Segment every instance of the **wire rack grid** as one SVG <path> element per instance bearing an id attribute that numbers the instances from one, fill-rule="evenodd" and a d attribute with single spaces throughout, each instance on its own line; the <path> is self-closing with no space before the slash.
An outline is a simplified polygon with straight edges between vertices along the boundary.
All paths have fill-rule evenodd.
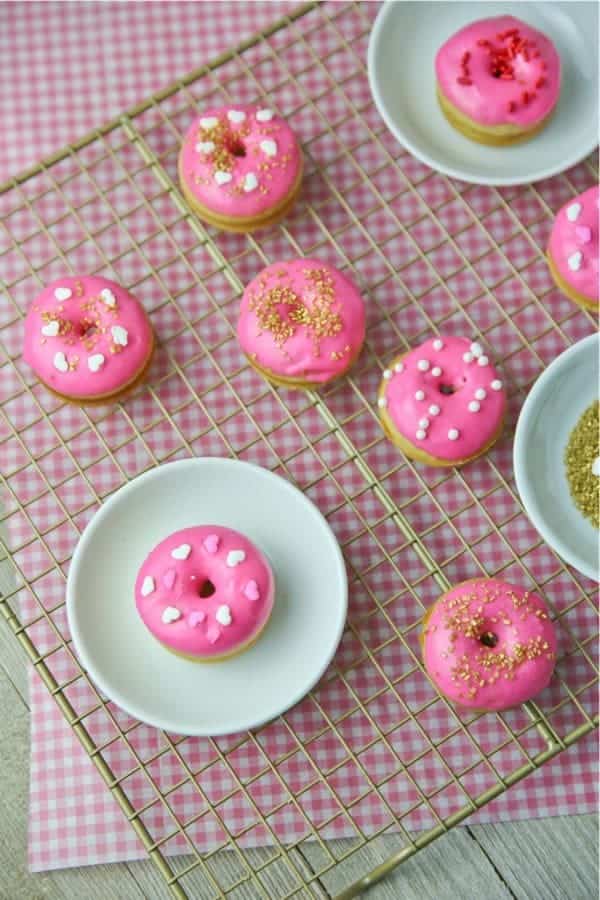
<path id="1" fill-rule="evenodd" d="M 374 399 L 385 361 L 435 332 L 473 335 L 490 345 L 510 384 L 510 423 L 538 372 L 564 348 L 594 330 L 594 320 L 555 291 L 544 260 L 544 248 L 555 209 L 598 178 L 593 160 L 539 185 L 501 190 L 469 186 L 433 173 L 396 145 L 373 109 L 363 61 L 375 5 L 313 3 L 0 188 L 0 267 L 6 300 L 0 304 L 0 467 L 2 476 L 3 614 L 176 897 L 351 897 L 598 725 L 594 586 L 556 558 L 529 525 L 516 495 L 511 463 L 511 429 L 485 459 L 451 472 L 414 465 L 395 451 L 378 428 Z M 76 539 L 104 498 L 130 478 L 162 462 L 196 455 L 224 455 L 249 460 L 274 470 L 304 490 L 326 515 L 344 550 L 350 587 L 349 619 L 337 656 L 322 682 L 297 708 L 256 732 L 207 741 L 162 733 L 131 719 L 97 692 L 72 650 L 64 609 L 64 582 Z M 504 714 L 458 714 L 430 685 L 420 660 L 418 638 L 423 611 L 448 585 L 482 573 L 536 586 L 549 602 L 559 628 L 561 653 L 553 683 L 536 701 Z M 40 285 L 65 272 L 100 272 L 127 285 L 145 303 L 160 341 L 148 382 L 118 406 L 87 408 L 64 406 L 36 383 L 20 358 L 23 315 Z M 236 311 L 243 285 L 272 260 L 315 254 L 349 272 L 368 298 L 368 332 L 365 350 L 350 376 L 319 393 L 278 390 L 262 381 L 243 359 L 235 339 Z M 177 189 L 177 148 L 193 114 L 204 106 L 257 101 L 276 107 L 302 137 L 307 169 L 302 199 L 285 223 L 251 236 L 222 234 L 206 228 L 189 213 Z M 394 836 L 394 851 L 385 862 L 356 881 L 356 860 L 383 834 Z"/>

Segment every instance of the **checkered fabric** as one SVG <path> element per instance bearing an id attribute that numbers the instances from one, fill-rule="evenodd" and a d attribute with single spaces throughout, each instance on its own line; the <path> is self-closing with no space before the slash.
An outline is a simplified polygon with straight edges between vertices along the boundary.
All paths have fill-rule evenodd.
<path id="1" fill-rule="evenodd" d="M 312 12 L 0 196 L 0 458 L 3 538 L 12 559 L 8 602 L 152 839 L 168 854 L 225 847 L 278 846 L 345 836 L 357 847 L 384 830 L 397 836 L 398 848 L 494 788 L 546 749 L 545 740 L 523 708 L 498 715 L 459 714 L 438 695 L 420 668 L 418 638 L 422 612 L 440 594 L 434 573 L 452 583 L 483 573 L 538 587 L 553 610 L 561 643 L 556 676 L 536 702 L 559 739 L 588 724 L 597 707 L 595 585 L 568 569 L 539 538 L 518 504 L 511 461 L 511 432 L 524 396 L 541 370 L 566 347 L 594 330 L 594 319 L 555 291 L 543 255 L 553 215 L 564 201 L 595 182 L 594 160 L 537 185 L 496 190 L 445 179 L 415 160 L 392 139 L 373 107 L 363 62 L 376 4 L 322 3 Z M 266 466 L 302 489 L 329 520 L 345 555 L 350 589 L 348 625 L 332 665 L 317 688 L 287 714 L 256 732 L 212 740 L 168 735 L 133 720 L 111 703 L 101 701 L 71 652 L 64 605 L 65 578 L 77 537 L 105 498 L 129 479 L 155 465 L 197 454 L 236 457 Z M 118 405 L 83 409 L 56 401 L 37 382 L 21 359 L 22 316 L 39 286 L 66 271 L 100 272 L 127 285 L 145 305 L 160 343 L 147 383 Z M 367 344 L 352 374 L 316 395 L 272 389 L 246 364 L 233 328 L 242 286 L 270 261 L 305 254 L 321 257 L 349 273 L 367 298 Z M 170 193 L 181 136 L 197 109 L 234 100 L 267 103 L 286 115 L 302 140 L 307 163 L 302 197 L 282 226 L 249 236 L 204 232 Z M 414 466 L 393 448 L 380 431 L 373 400 L 386 360 L 437 331 L 477 337 L 495 358 L 509 387 L 510 407 L 507 431 L 489 454 L 459 471 Z M 135 858 L 144 850 L 38 676 L 31 674 L 32 739 L 30 865 L 35 870 Z M 477 812 L 478 822 L 588 811 L 596 809 L 596 754 L 593 734 Z M 125 44 L 109 11 L 97 33 L 114 48 Z M 160 4 L 149 16 L 157 33 L 160 14 L 171 23 L 175 4 Z M 220 18 L 230 44 L 243 26 Z M 322 844 L 322 872 L 338 863 Z"/>

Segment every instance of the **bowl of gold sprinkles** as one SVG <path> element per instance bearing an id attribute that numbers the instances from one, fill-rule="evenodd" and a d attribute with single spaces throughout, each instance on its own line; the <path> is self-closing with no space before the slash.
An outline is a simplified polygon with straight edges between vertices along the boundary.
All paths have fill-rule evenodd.
<path id="1" fill-rule="evenodd" d="M 514 465 L 517 487 L 527 515 L 544 540 L 567 562 L 587 577 L 600 581 L 599 545 L 600 529 L 599 339 L 598 335 L 591 335 L 563 352 L 538 378 L 527 397 L 518 420 L 514 444 Z"/>

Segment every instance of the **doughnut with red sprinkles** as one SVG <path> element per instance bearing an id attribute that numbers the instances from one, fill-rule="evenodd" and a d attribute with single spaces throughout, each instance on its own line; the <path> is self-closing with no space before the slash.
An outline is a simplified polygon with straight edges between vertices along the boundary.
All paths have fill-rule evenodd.
<path id="1" fill-rule="evenodd" d="M 514 17 L 505 16 L 477 21 L 456 32 L 439 49 L 435 62 L 438 98 L 443 112 L 452 125 L 471 139 L 488 144 L 507 144 L 530 137 L 544 126 L 555 108 L 560 93 L 561 77 L 561 60 L 552 41 L 542 33 Z"/>

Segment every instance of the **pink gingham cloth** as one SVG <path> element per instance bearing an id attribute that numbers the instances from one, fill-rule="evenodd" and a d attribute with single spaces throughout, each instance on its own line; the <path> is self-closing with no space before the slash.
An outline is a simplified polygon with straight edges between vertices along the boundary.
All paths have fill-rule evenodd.
<path id="1" fill-rule="evenodd" d="M 222 371 L 233 379 L 237 396 L 225 387 L 210 358 L 192 359 L 193 325 L 183 330 L 179 312 L 149 285 L 141 291 L 162 344 L 196 383 L 200 378 L 207 389 L 201 410 L 163 353 L 152 371 L 161 405 L 145 390 L 111 410 L 91 411 L 91 424 L 76 407 L 61 406 L 35 388 L 69 454 L 37 418 L 30 394 L 20 392 L 10 363 L 1 366 L 0 385 L 15 396 L 0 407 L 0 460 L 10 489 L 9 548 L 46 608 L 55 609 L 64 598 L 64 581 L 54 572 L 43 576 L 50 559 L 18 505 L 27 505 L 28 518 L 66 568 L 78 535 L 27 461 L 33 455 L 80 530 L 98 507 L 89 486 L 101 499 L 156 461 L 232 453 L 277 471 L 306 492 L 328 519 L 345 551 L 350 577 L 350 621 L 335 661 L 386 738 L 381 740 L 333 667 L 315 693 L 251 740 L 239 735 L 216 741 L 226 766 L 205 739 L 186 739 L 177 748 L 198 777 L 201 788 L 233 833 L 248 828 L 240 842 L 244 848 L 270 840 L 250 805 L 231 780 L 233 771 L 280 842 L 299 840 L 313 827 L 325 838 L 350 836 L 357 826 L 367 837 L 391 823 L 390 810 L 414 833 L 435 824 L 413 785 L 428 793 L 439 816 L 449 815 L 465 803 L 449 776 L 490 755 L 499 774 L 508 774 L 545 746 L 520 709 L 505 714 L 514 731 L 525 730 L 520 747 L 509 742 L 497 716 L 485 716 L 469 725 L 470 742 L 454 732 L 457 720 L 420 674 L 408 675 L 393 691 L 371 663 L 361 661 L 361 643 L 375 651 L 383 674 L 396 677 L 409 667 L 407 651 L 373 607 L 363 584 L 389 603 L 385 610 L 400 630 L 419 617 L 414 595 L 398 580 L 419 581 L 418 599 L 427 606 L 439 591 L 410 547 L 400 547 L 398 531 L 308 399 L 286 393 L 285 399 L 309 442 L 301 438 L 252 370 L 245 369 L 228 322 L 235 319 L 236 297 L 198 247 L 192 261 L 225 313 L 202 319 L 202 336 Z M 335 79 L 345 82 L 343 103 L 299 37 L 286 49 L 284 34 L 271 40 L 317 107 L 333 123 L 345 117 L 349 98 L 380 137 L 381 146 L 366 142 L 360 121 L 339 130 L 378 191 L 402 218 L 428 262 L 421 260 L 384 212 L 370 213 L 374 200 L 367 181 L 356 185 L 334 139 L 305 105 L 291 121 L 310 146 L 311 157 L 343 192 L 350 183 L 352 209 L 401 275 L 399 283 L 381 282 L 386 269 L 375 249 L 366 254 L 364 236 L 357 227 L 339 233 L 338 242 L 357 279 L 377 302 L 369 306 L 369 348 L 377 359 L 389 359 L 399 348 L 380 311 L 387 310 L 409 342 L 426 328 L 424 313 L 435 323 L 452 314 L 449 331 L 482 328 L 516 393 L 510 416 L 513 425 L 525 385 L 571 341 L 590 333 L 590 321 L 556 292 L 544 298 L 550 315 L 562 323 L 558 332 L 540 307 L 522 303 L 523 285 L 507 275 L 507 261 L 524 270 L 527 283 L 539 293 L 550 287 L 547 269 L 532 258 L 531 247 L 503 210 L 493 211 L 490 190 L 459 185 L 456 199 L 445 182 L 404 152 L 388 135 L 373 109 L 361 60 L 375 7 L 325 4 L 312 16 L 311 46 Z M 6 171 L 19 169 L 280 16 L 291 4 L 16 4 L 2 10 L 0 61 L 18 90 L 2 94 L 4 120 L 13 128 L 22 109 L 33 110 L 1 152 Z M 595 629 L 587 604 L 569 605 L 571 585 L 497 476 L 500 471 L 513 488 L 510 438 L 503 439 L 486 458 L 449 477 L 418 468 L 430 492 L 424 492 L 413 467 L 402 462 L 354 391 L 343 382 L 325 396 L 331 414 L 344 419 L 348 436 L 453 583 L 473 575 L 470 547 L 491 575 L 519 552 L 572 633 L 581 638 Z M 145 852 L 39 678 L 32 672 L 29 863 L 38 870 L 139 858 Z M 597 802 L 596 740 L 592 734 L 481 810 L 470 821 L 494 821 L 595 811 Z M 136 762 L 105 714 L 97 713 L 84 721 L 97 745 L 112 740 L 102 754 L 117 777 L 129 772 Z M 314 169 L 306 180 L 305 199 L 316 204 L 328 229 L 342 229 L 348 217 Z M 110 705 L 143 761 L 165 748 L 164 736 Z M 549 209 L 556 210 L 573 190 L 589 186 L 590 171 L 583 165 L 538 187 Z M 505 194 L 542 247 L 550 220 L 540 221 L 539 200 L 525 187 Z M 238 236 L 218 235 L 215 240 L 244 282 L 255 274 L 261 262 Z M 579 653 L 561 662 L 561 673 L 589 714 L 596 700 L 584 691 L 591 671 Z M 274 102 L 285 110 L 295 105 L 275 63 L 262 64 L 259 53 L 252 61 Z M 508 320 L 481 293 L 449 243 L 442 240 L 439 221 L 497 295 Z M 183 769 L 169 749 L 147 768 L 162 791 L 179 782 Z M 205 851 L 225 842 L 218 819 L 207 810 L 189 836 Z M 204 812 L 201 796 L 187 785 L 169 795 L 174 815 L 185 820 Z M 300 248 L 310 248 L 323 236 L 317 224 L 302 211 L 287 223 Z M 177 294 L 194 283 L 181 258 L 161 270 L 165 289 Z M 142 817 L 155 840 L 171 832 L 174 823 L 158 801 Z M 137 810 L 155 797 L 144 777 L 135 773 L 122 786 Z M 125 219 L 123 227 L 143 237 L 168 208 L 161 206 Z M 380 369 L 371 363 L 357 368 L 354 382 L 366 397 L 375 397 Z M 141 123 L 156 154 L 173 147 L 173 135 L 155 127 L 150 115 Z M 479 762 L 462 781 L 473 797 L 491 785 L 489 768 Z M 59 650 L 48 662 L 59 682 L 77 674 L 67 655 Z M 93 701 L 81 680 L 66 691 L 77 713 L 83 714 Z M 17 355 L 21 328 L 0 322 L 2 344 Z M 143 260 L 135 254 L 118 276 L 133 283 L 143 277 Z M 558 680 L 538 699 L 542 708 L 553 709 L 564 699 Z M 0 256 L 0 275 L 9 282 L 18 277 L 19 258 Z M 54 646 L 47 628 L 33 626 L 29 633 L 41 652 Z M 263 239 L 270 255 L 291 251 L 278 231 Z M 559 711 L 551 721 L 563 734 L 581 722 Z M 36 604 L 26 590 L 20 599 L 24 622 L 36 615 Z M 86 201 L 85 184 L 66 185 L 72 203 Z M 444 290 L 444 283 L 469 308 L 469 324 Z M 419 305 L 401 301 L 400 282 L 419 297 Z M 242 78 L 237 87 L 244 102 L 251 101 L 253 86 Z M 537 358 L 525 349 L 510 321 L 536 346 Z M 341 45 L 325 17 L 333 16 L 348 45 Z M 424 732 L 444 750 L 425 754 Z M 103 205 L 91 203 L 85 217 L 90 226 Z M 313 766 L 331 774 L 306 785 Z M 503 244 L 505 258 L 490 250 L 489 235 Z M 64 605 L 52 617 L 66 635 Z M 158 243 L 149 251 L 159 262 L 169 248 Z M 513 563 L 502 574 L 522 580 L 523 572 Z M 182 245 L 190 237 L 178 222 L 172 227 Z M 382 165 L 382 146 L 394 156 L 395 165 Z M 87 94 L 72 88 L 84 70 Z M 182 842 L 172 838 L 166 851 L 182 852 Z M 52 207 L 54 193 L 40 214 L 53 219 Z M 408 630 L 406 639 L 417 652 L 417 632 Z M 319 252 L 340 264 L 328 243 Z M 454 531 L 444 522 L 440 508 L 453 517 Z M 66 225 L 58 237 L 67 246 L 71 235 Z M 394 556 L 396 571 L 386 563 L 382 549 Z M 44 123 L 33 141 L 29 123 Z M 290 794 L 300 795 L 298 808 L 286 802 Z M 221 431 L 209 427 L 208 412 Z M 72 462 L 86 472 L 87 485 Z"/>

